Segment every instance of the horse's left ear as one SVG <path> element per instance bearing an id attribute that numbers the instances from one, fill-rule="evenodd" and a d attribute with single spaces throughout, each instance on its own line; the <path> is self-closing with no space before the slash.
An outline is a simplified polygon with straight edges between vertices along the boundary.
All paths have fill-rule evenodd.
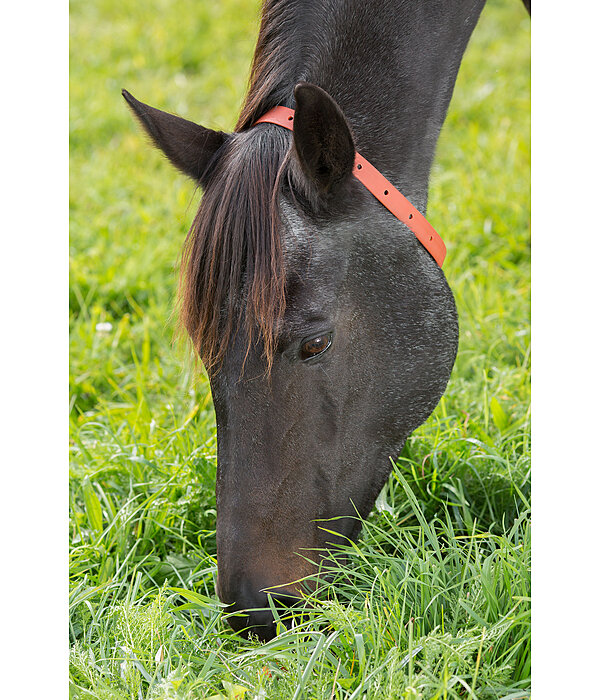
<path id="1" fill-rule="evenodd" d="M 308 83 L 298 83 L 294 91 L 296 103 L 293 137 L 294 148 L 304 174 L 325 194 L 351 174 L 355 158 L 355 147 L 350 128 L 341 109 L 327 92 L 315 85 Z"/>
<path id="2" fill-rule="evenodd" d="M 211 130 L 177 116 L 162 111 L 145 104 L 135 99 L 127 90 L 122 90 L 122 94 L 135 115 L 156 146 L 162 150 L 174 166 L 203 185 L 211 163 L 215 154 L 225 141 L 226 133 Z"/>

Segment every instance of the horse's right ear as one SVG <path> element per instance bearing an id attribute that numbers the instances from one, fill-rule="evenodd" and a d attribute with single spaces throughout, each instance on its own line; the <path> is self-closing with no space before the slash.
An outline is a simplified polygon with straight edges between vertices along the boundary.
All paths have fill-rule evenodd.
<path id="1" fill-rule="evenodd" d="M 297 84 L 294 90 L 296 105 L 293 136 L 294 149 L 304 173 L 322 194 L 327 194 L 339 183 L 351 175 L 355 157 L 355 148 L 349 125 L 342 111 L 331 96 L 321 88 L 313 84 L 303 82 Z"/>
<path id="2" fill-rule="evenodd" d="M 224 132 L 214 131 L 203 127 L 192 122 L 149 106 L 137 100 L 127 90 L 122 90 L 122 94 L 134 114 L 157 147 L 161 149 L 175 167 L 204 186 L 213 159 L 216 153 L 223 144 L 227 136 Z"/>

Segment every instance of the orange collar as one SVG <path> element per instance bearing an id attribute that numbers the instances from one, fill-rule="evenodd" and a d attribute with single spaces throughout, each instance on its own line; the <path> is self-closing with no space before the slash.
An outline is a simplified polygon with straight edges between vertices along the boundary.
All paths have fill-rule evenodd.
<path id="1" fill-rule="evenodd" d="M 389 211 L 412 231 L 420 242 L 428 251 L 441 268 L 446 254 L 446 247 L 440 236 L 421 213 L 365 158 L 356 151 L 353 174 Z M 294 110 L 280 105 L 271 109 L 258 119 L 256 123 L 266 122 L 278 125 L 293 131 Z"/>

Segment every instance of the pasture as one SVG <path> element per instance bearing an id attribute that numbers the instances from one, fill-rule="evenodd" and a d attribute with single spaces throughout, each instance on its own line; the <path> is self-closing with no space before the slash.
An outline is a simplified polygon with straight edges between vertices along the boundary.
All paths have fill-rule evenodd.
<path id="1" fill-rule="evenodd" d="M 460 325 L 459 353 L 446 394 L 430 419 L 409 440 L 346 565 L 330 562 L 336 584 L 326 584 L 297 626 L 264 645 L 235 636 L 223 618 L 215 590 L 215 425 L 207 379 L 196 372 L 185 346 L 173 342 L 178 253 L 197 207 L 199 193 L 150 146 L 129 113 L 119 91 L 124 87 L 146 102 L 217 129 L 231 130 L 240 109 L 257 34 L 258 0 L 162 0 L 151 7 L 127 0 L 71 3 L 70 359 L 70 686 L 73 699 L 282 698 L 527 698 L 530 692 L 529 134 L 529 18 L 519 0 L 489 0 L 465 56 L 432 171 L 428 217 L 449 246 L 445 272 L 456 298 Z"/>

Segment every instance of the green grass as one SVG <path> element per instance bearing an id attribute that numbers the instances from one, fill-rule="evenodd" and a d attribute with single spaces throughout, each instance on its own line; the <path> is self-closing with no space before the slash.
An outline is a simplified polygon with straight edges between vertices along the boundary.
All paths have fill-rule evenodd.
<path id="1" fill-rule="evenodd" d="M 411 437 L 346 564 L 329 562 L 337 584 L 325 586 L 308 613 L 266 645 L 232 635 L 215 596 L 215 424 L 207 380 L 195 375 L 185 352 L 172 344 L 172 309 L 179 249 L 198 202 L 193 184 L 175 173 L 159 154 L 149 147 L 121 101 L 121 86 L 143 100 L 217 128 L 232 129 L 241 103 L 257 31 L 258 2 L 164 0 L 150 9 L 129 0 L 71 4 L 71 305 L 70 624 L 71 695 L 75 698 L 355 698 L 529 698 L 530 677 L 529 210 L 529 19 L 517 0 L 491 0 L 467 50 L 432 172 L 429 217 L 449 247 L 445 271 L 457 299 L 461 329 L 459 354 L 447 392 L 431 418 Z"/>

